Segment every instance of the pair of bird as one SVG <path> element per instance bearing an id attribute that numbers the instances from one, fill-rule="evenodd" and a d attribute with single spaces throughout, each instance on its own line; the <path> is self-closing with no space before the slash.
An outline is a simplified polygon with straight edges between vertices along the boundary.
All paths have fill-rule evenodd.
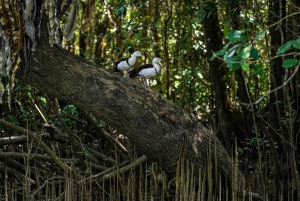
<path id="1" fill-rule="evenodd" d="M 145 85 L 148 87 L 147 80 L 145 80 L 156 76 L 160 71 L 160 67 L 162 66 L 161 62 L 161 58 L 156 57 L 152 60 L 152 64 L 145 64 L 128 72 L 129 79 L 130 78 L 142 78 Z M 123 58 L 120 60 L 114 63 L 114 70 L 115 72 L 124 71 L 126 72 L 133 67 L 136 61 L 137 57 L 143 57 L 143 55 L 138 51 L 137 51 L 132 54 L 130 58 Z"/>

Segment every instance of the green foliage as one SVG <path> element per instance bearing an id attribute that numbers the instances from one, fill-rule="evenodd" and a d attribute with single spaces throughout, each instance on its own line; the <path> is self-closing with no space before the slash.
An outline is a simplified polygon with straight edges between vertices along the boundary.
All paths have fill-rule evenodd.
<path id="1" fill-rule="evenodd" d="M 211 15 L 213 11 L 212 2 L 213 1 L 208 0 L 203 2 L 202 3 L 203 9 L 199 9 L 197 12 L 197 13 L 200 17 L 199 18 L 199 22 L 203 22 L 201 21 L 205 20 L 205 18 L 209 18 Z"/>
<path id="2" fill-rule="evenodd" d="M 237 150 L 239 154 L 240 155 L 244 154 L 244 150 L 241 148 L 239 146 Z"/>
<path id="3" fill-rule="evenodd" d="M 264 74 L 262 69 L 262 65 L 260 64 L 256 64 L 252 65 L 252 66 L 256 74 L 262 77 Z"/>
<path id="4" fill-rule="evenodd" d="M 115 12 L 117 16 L 121 17 L 122 16 L 126 16 L 127 10 L 125 6 L 123 5 L 122 5 L 118 8 L 117 8 Z"/>
<path id="5" fill-rule="evenodd" d="M 258 139 L 259 138 L 255 137 L 251 139 L 249 143 L 250 146 L 253 147 L 257 147 L 258 145 Z"/>
<path id="6" fill-rule="evenodd" d="M 279 47 L 276 54 L 278 54 L 276 55 L 282 54 L 288 51 L 294 42 L 294 40 L 291 40 L 287 42 Z"/>
<path id="7" fill-rule="evenodd" d="M 260 59 L 259 58 L 258 50 L 254 47 L 250 46 L 247 42 L 241 43 L 236 43 L 235 46 L 232 42 L 241 40 L 243 38 L 245 39 L 241 32 L 235 32 L 231 34 L 229 34 L 229 39 L 230 37 L 232 41 L 231 41 L 221 50 L 213 54 L 213 56 L 209 59 L 211 60 L 215 59 L 218 56 L 223 56 L 223 60 L 226 61 L 226 67 L 233 71 L 238 69 L 241 68 L 246 71 L 250 70 L 251 61 L 256 60 Z M 230 49 L 229 47 L 232 45 L 233 45 Z M 260 75 L 262 72 L 261 70 Z"/>
<path id="8" fill-rule="evenodd" d="M 232 20 L 233 19 L 229 18 L 225 20 L 224 24 L 223 33 L 225 38 L 228 39 L 228 33 L 230 29 L 230 25 L 232 21 Z"/>
<path id="9" fill-rule="evenodd" d="M 79 114 L 78 113 L 75 106 L 73 105 L 66 105 L 62 110 L 63 113 L 66 113 L 71 115 L 75 117 L 78 117 Z"/>
<path id="10" fill-rule="evenodd" d="M 246 30 L 235 30 L 230 32 L 229 32 L 227 37 L 230 42 L 237 42 L 242 41 L 246 39 L 247 39 L 247 37 L 245 33 Z"/>
<path id="11" fill-rule="evenodd" d="M 298 49 L 300 50 L 300 36 L 299 38 L 293 41 L 293 46 Z"/>
<path id="12" fill-rule="evenodd" d="M 285 60 L 282 64 L 282 67 L 287 68 L 289 68 L 295 66 L 299 63 L 298 59 L 289 59 Z"/>
<path id="13" fill-rule="evenodd" d="M 249 46 L 248 46 L 244 48 L 240 51 L 239 51 L 237 56 L 238 56 L 244 59 L 248 59 L 249 58 L 251 49 L 255 49 L 253 48 L 252 48 Z"/>
<path id="14" fill-rule="evenodd" d="M 77 153 L 77 154 L 81 154 L 85 156 L 87 159 L 91 159 L 91 155 L 90 152 L 88 152 L 84 147 L 83 150 L 78 152 Z"/>
<path id="15" fill-rule="evenodd" d="M 300 38 L 299 38 L 295 40 L 290 40 L 285 43 L 279 47 L 276 53 L 278 55 L 284 54 L 285 53 L 291 49 L 291 47 L 293 47 L 297 49 L 300 49 Z M 294 59 L 295 58 L 291 59 L 287 59 L 282 63 L 282 67 L 285 68 L 289 68 L 295 66 L 299 63 L 298 59 Z"/>
<path id="16" fill-rule="evenodd" d="M 219 51 L 214 53 L 210 60 L 223 56 L 222 58 L 226 63 L 226 67 L 233 71 L 237 70 L 237 69 L 241 68 L 245 71 L 249 71 L 252 67 L 255 73 L 260 76 L 264 76 L 264 72 L 261 64 L 255 61 L 259 61 L 260 57 L 259 52 L 257 48 L 249 44 L 248 40 L 249 40 L 246 34 L 246 30 L 238 30 L 228 31 L 228 26 L 231 21 L 227 20 L 225 24 L 224 33 L 229 42 L 225 45 L 223 49 Z M 300 50 L 300 38 L 299 38 L 295 40 L 290 40 L 285 43 L 278 48 L 276 54 L 279 55 L 284 54 L 288 51 L 293 47 Z M 290 58 L 292 59 L 286 59 L 282 64 L 282 68 L 289 68 L 295 66 L 299 63 L 298 59 Z M 260 40 L 264 36 L 265 36 L 268 31 L 266 28 L 256 35 L 255 39 Z"/>
<path id="17" fill-rule="evenodd" d="M 259 54 L 257 49 L 253 47 L 252 47 L 250 51 L 250 55 L 253 59 L 258 60 L 259 58 Z"/>
<path id="18" fill-rule="evenodd" d="M 18 125 L 18 122 L 16 117 L 14 116 L 10 115 L 6 117 L 5 120 L 11 123 Z"/>
<path id="19" fill-rule="evenodd" d="M 259 33 L 257 34 L 255 38 L 256 40 L 260 40 L 263 36 L 265 36 L 268 30 L 266 29 L 263 30 Z"/>

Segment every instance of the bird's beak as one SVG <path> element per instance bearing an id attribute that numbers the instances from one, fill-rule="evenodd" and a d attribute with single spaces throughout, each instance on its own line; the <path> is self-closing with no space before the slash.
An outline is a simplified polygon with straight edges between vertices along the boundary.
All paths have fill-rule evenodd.
<path id="1" fill-rule="evenodd" d="M 161 60 L 159 63 L 161 67 L 162 65 Z"/>

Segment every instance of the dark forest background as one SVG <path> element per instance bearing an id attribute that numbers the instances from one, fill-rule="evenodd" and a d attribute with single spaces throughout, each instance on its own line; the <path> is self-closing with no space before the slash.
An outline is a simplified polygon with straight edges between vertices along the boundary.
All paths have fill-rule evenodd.
<path id="1" fill-rule="evenodd" d="M 218 175 L 214 173 L 214 182 L 210 183 L 208 178 L 193 178 L 193 173 L 201 170 L 184 169 L 189 165 L 179 160 L 178 171 L 171 177 L 156 163 L 147 159 L 126 136 L 104 121 L 71 103 L 50 96 L 15 77 L 19 64 L 30 56 L 23 53 L 25 48 L 28 54 L 35 54 L 35 43 L 38 26 L 30 21 L 41 12 L 47 21 L 40 21 L 48 27 L 49 38 L 42 38 L 52 44 L 58 44 L 63 48 L 85 59 L 100 65 L 113 73 L 113 63 L 123 57 L 127 57 L 138 49 L 145 57 L 137 60 L 136 67 L 145 63 L 150 63 L 155 56 L 162 59 L 163 67 L 160 74 L 149 81 L 150 88 L 176 104 L 198 120 L 220 140 L 245 177 L 246 191 L 258 193 L 267 200 L 300 200 L 300 188 L 298 144 L 300 113 L 299 51 L 300 47 L 300 2 L 296 0 L 229 0 L 225 1 L 213 0 L 202 1 L 164 0 L 141 1 L 137 0 L 106 0 L 102 1 L 90 0 L 43 1 L 42 6 L 38 7 L 36 1 L 17 1 L 1 0 L 0 9 L 0 31 L 1 43 L 0 72 L 2 76 L 0 113 L 0 158 L 1 198 L 39 200 L 50 198 L 54 200 L 216 200 L 222 199 L 231 200 L 231 191 L 219 183 Z M 26 137 L 26 131 L 39 134 L 42 140 L 63 163 L 75 168 L 78 173 L 92 180 L 98 174 L 96 183 L 84 181 L 74 184 L 72 178 L 62 171 L 41 145 Z M 7 122 L 16 126 L 8 128 Z M 60 135 L 53 138 L 53 133 L 60 133 Z M 208 161 L 205 167 L 211 169 Z"/>

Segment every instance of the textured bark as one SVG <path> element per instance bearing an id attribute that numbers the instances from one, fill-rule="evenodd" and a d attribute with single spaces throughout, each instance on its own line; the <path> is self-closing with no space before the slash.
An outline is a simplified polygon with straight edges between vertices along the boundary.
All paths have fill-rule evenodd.
<path id="1" fill-rule="evenodd" d="M 37 49 L 31 58 L 31 71 L 27 73 L 23 71 L 18 72 L 18 77 L 38 89 L 42 92 L 59 99 L 73 104 L 80 108 L 92 113 L 125 135 L 150 159 L 159 163 L 164 170 L 171 172 L 175 171 L 177 159 L 183 151 L 189 160 L 194 163 L 196 168 L 204 168 L 205 164 L 208 146 L 211 142 L 211 147 L 216 147 L 216 154 L 210 154 L 216 156 L 219 170 L 223 176 L 231 177 L 232 169 L 232 163 L 226 151 L 218 139 L 197 120 L 155 91 L 147 90 L 143 84 L 123 78 L 113 72 L 81 58 L 57 46 L 50 47 L 44 39 L 38 42 Z"/>
<path id="2" fill-rule="evenodd" d="M 280 122 L 281 117 L 279 116 L 284 116 L 283 112 L 284 110 L 284 106 L 283 102 L 284 97 L 283 93 L 283 89 L 279 89 L 274 93 L 270 93 L 269 104 L 269 117 L 271 120 L 270 122 Z M 277 49 L 284 43 L 286 39 L 286 35 L 285 20 L 283 20 L 281 26 L 275 27 L 271 27 L 270 30 L 271 48 L 270 53 L 271 51 L 271 57 L 276 56 Z M 271 65 L 271 90 L 276 88 L 282 84 L 284 75 L 284 68 L 282 68 L 283 59 L 279 57 L 272 60 Z M 270 24 L 278 21 L 286 16 L 286 0 L 281 0 L 279 1 L 270 1 L 270 8 L 269 8 L 272 12 L 269 13 L 269 20 Z M 275 116 L 275 120 L 272 120 L 274 118 Z"/>
<path id="3" fill-rule="evenodd" d="M 216 111 L 217 117 L 216 124 L 219 129 L 217 134 L 220 138 L 222 137 L 227 150 L 229 151 L 233 148 L 229 140 L 234 132 L 234 128 L 229 118 L 228 114 L 228 110 L 226 98 L 226 85 L 221 81 L 225 76 L 225 72 L 224 65 L 221 65 L 217 59 L 209 60 L 209 68 L 210 78 Z M 213 8 L 212 13 L 208 19 L 204 20 L 204 29 L 206 37 L 207 58 L 211 58 L 214 52 L 216 52 L 222 49 L 221 47 L 222 41 L 219 34 L 221 32 L 218 25 L 218 21 L 217 10 L 214 4 L 211 3 L 211 7 Z"/>

